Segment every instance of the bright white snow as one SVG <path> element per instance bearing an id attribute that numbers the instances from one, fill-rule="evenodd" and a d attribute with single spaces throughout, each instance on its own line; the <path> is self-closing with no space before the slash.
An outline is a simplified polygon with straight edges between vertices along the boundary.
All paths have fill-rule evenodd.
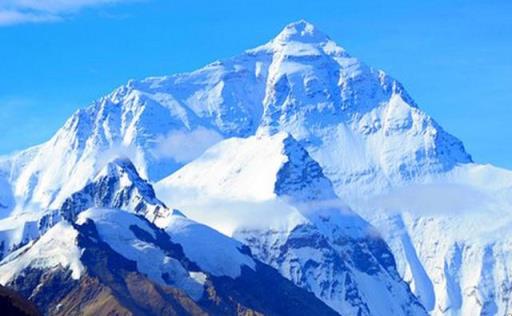
<path id="1" fill-rule="evenodd" d="M 158 246 L 150 242 L 139 239 L 130 227 L 135 226 L 156 238 L 154 228 L 150 227 L 148 223 L 134 215 L 121 210 L 113 209 L 95 209 L 97 208 L 80 213 L 76 224 L 82 224 L 89 220 L 93 221 L 101 239 L 105 242 L 115 251 L 124 257 L 137 263 L 137 267 L 138 271 L 146 275 L 152 280 L 160 284 L 169 285 L 163 277 L 164 273 L 169 275 L 168 280 L 172 280 L 172 285 L 184 290 L 189 295 L 195 299 L 200 299 L 203 294 L 203 283 L 197 276 L 193 277 L 181 264 L 178 260 L 170 257 Z"/>
<path id="2" fill-rule="evenodd" d="M 0 268 L 0 284 L 4 284 L 12 280 L 28 267 L 32 268 L 47 269 L 60 267 L 64 269 L 70 269 L 72 278 L 77 279 L 81 276 L 84 268 L 80 260 L 81 251 L 78 247 L 76 238 L 78 233 L 71 225 L 65 222 L 60 222 L 52 228 L 38 240 L 15 251 L 1 261 Z"/>
<path id="3" fill-rule="evenodd" d="M 182 245 L 185 255 L 198 265 L 203 270 L 215 276 L 228 276 L 232 278 L 236 278 L 240 276 L 242 267 L 245 266 L 254 270 L 255 268 L 255 261 L 248 255 L 243 253 L 242 244 L 224 235 L 205 225 L 200 224 L 189 219 L 181 215 L 172 215 L 166 230 L 170 235 L 172 240 Z M 200 276 L 197 280 L 201 280 Z"/>

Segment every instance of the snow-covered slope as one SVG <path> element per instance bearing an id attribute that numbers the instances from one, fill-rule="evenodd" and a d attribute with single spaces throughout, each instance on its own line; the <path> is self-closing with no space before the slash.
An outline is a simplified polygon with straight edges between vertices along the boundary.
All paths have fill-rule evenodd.
<path id="1" fill-rule="evenodd" d="M 167 284 L 181 289 L 191 297 L 196 300 L 200 299 L 203 294 L 203 282 L 199 278 L 206 278 L 205 274 L 199 271 L 188 271 L 179 260 L 182 258 L 172 258 L 165 247 L 156 243 L 160 236 L 148 223 L 141 219 L 126 212 L 113 209 L 89 209 L 79 214 L 76 223 L 81 226 L 88 221 L 92 221 L 94 224 L 102 241 L 106 243 L 116 252 L 129 260 L 136 261 L 138 271 L 145 274 L 152 280 L 161 284 Z M 146 234 L 150 238 L 145 238 Z"/>
<path id="2" fill-rule="evenodd" d="M 158 183 L 156 190 L 165 201 L 186 211 L 189 215 L 238 239 L 249 246 L 258 259 L 273 266 L 294 283 L 310 291 L 340 313 L 350 315 L 417 315 L 426 314 L 407 286 L 399 277 L 393 257 L 387 246 L 372 227 L 342 204 L 335 195 L 330 181 L 324 176 L 320 167 L 294 138 L 285 133 L 279 133 L 271 136 L 262 134 L 244 139 L 234 138 L 223 141 L 208 150 L 199 158 Z M 176 228 L 176 222 L 171 219 L 160 218 L 155 224 L 164 227 Z"/>
<path id="3" fill-rule="evenodd" d="M 185 255 L 198 264 L 200 268 L 215 276 L 229 276 L 233 278 L 239 277 L 242 273 L 243 266 L 255 269 L 256 263 L 253 258 L 243 251 L 244 245 L 237 241 L 224 235 L 213 229 L 207 226 L 188 219 L 185 215 L 178 211 L 174 210 L 169 217 L 169 222 L 165 230 L 171 235 L 173 240 L 181 245 L 184 249 Z"/>
<path id="4" fill-rule="evenodd" d="M 7 175 L 2 172 L 1 167 L 0 168 L 0 218 L 4 216 L 4 214 L 9 213 L 12 208 L 14 207 L 15 201 L 14 203 L 14 198 Z"/>
<path id="5" fill-rule="evenodd" d="M 0 284 L 5 284 L 14 279 L 25 270 L 28 268 L 41 269 L 51 269 L 60 266 L 71 271 L 72 278 L 78 279 L 85 268 L 80 261 L 80 250 L 77 246 L 77 231 L 72 228 L 71 224 L 65 222 L 61 222 L 56 225 L 36 242 L 33 246 L 23 247 L 17 250 L 5 258 L 0 266 Z"/>
<path id="6" fill-rule="evenodd" d="M 423 182 L 395 189 L 388 193 L 375 196 L 355 204 L 360 214 L 369 219 L 382 233 L 395 254 L 400 273 L 408 281 L 425 306 L 435 315 L 506 315 L 512 306 L 509 299 L 512 294 L 510 286 L 512 252 L 510 246 L 512 241 L 508 236 L 512 226 L 510 211 L 512 207 L 512 172 L 486 165 L 467 164 L 458 166 L 447 172 L 427 179 Z"/>

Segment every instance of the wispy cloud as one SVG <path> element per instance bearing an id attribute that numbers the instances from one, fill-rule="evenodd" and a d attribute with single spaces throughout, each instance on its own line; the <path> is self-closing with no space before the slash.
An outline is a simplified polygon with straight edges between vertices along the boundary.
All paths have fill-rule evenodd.
<path id="1" fill-rule="evenodd" d="M 55 22 L 74 15 L 84 9 L 129 2 L 133 2 L 137 0 L 0 0 L 0 26 L 5 26 L 28 23 Z"/>
<path id="2" fill-rule="evenodd" d="M 0 10 L 0 26 L 4 26 L 18 24 L 29 23 L 33 23 L 50 22 L 59 20 L 60 18 L 59 16 L 48 14 L 43 14 L 27 12 L 23 12 L 11 10 Z"/>
<path id="3" fill-rule="evenodd" d="M 166 137 L 162 137 L 157 140 L 157 147 L 156 145 L 155 155 L 160 158 L 171 158 L 180 163 L 186 163 L 198 157 L 208 148 L 222 140 L 224 137 L 215 131 L 200 127 L 191 131 L 177 131 L 169 133 Z"/>

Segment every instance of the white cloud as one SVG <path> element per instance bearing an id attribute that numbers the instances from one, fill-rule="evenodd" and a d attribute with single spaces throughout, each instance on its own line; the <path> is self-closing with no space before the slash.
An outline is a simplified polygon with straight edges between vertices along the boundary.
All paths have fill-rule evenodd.
<path id="1" fill-rule="evenodd" d="M 32 23 L 51 22 L 55 21 L 60 20 L 59 16 L 48 14 L 36 14 L 28 12 L 24 12 L 7 10 L 0 10 L 0 26 L 28 23 Z"/>
<path id="2" fill-rule="evenodd" d="M 196 129 L 191 131 L 176 131 L 169 133 L 166 137 L 162 137 L 157 140 L 157 145 L 155 151 L 155 155 L 159 158 L 170 158 L 179 163 L 186 163 L 198 157 L 207 149 L 216 143 L 222 140 L 223 138 L 220 134 L 213 130 L 209 130 L 202 127 Z"/>
<path id="3" fill-rule="evenodd" d="M 134 163 L 138 162 L 138 157 L 139 153 L 135 145 L 114 144 L 104 151 L 99 153 L 97 157 L 97 165 L 99 169 L 103 168 L 107 164 L 118 158 L 124 159 L 128 159 Z"/>
<path id="4" fill-rule="evenodd" d="M 132 2 L 137 0 L 0 0 L 0 26 L 14 25 L 16 24 L 31 23 L 52 22 L 61 20 L 74 14 L 84 9 L 96 7 L 104 5 L 111 5 L 126 2 Z"/>
<path id="5" fill-rule="evenodd" d="M 452 183 L 447 183 L 437 182 L 430 184 L 416 184 L 396 189 L 389 193 L 375 197 L 366 201 L 365 209 L 379 208 L 399 212 L 413 212 L 418 215 L 432 216 L 438 214 L 450 214 L 454 215 L 463 214 L 468 214 L 473 211 L 481 211 L 494 202 L 492 197 L 470 186 Z"/>

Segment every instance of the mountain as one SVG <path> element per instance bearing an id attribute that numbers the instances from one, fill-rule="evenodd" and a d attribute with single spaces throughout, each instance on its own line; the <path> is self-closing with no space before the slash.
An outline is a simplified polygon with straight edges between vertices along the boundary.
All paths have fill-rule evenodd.
<path id="1" fill-rule="evenodd" d="M 209 274 L 209 265 L 199 262 L 199 266 L 185 257 L 181 246 L 172 242 L 170 236 L 143 219 L 122 210 L 108 209 L 89 209 L 79 215 L 75 225 L 64 221 L 54 226 L 38 240 L 5 258 L 0 268 L 2 282 L 35 301 L 41 309 L 52 315 L 65 315 L 83 313 L 142 315 L 204 315 L 208 314 L 227 315 L 258 313 L 281 315 L 288 311 L 301 315 L 319 314 L 337 315 L 312 295 L 298 288 L 279 276 L 277 272 L 251 259 L 250 255 L 245 255 L 244 260 L 253 266 L 240 266 L 238 275 L 225 275 L 212 269 L 217 274 Z M 274 286 L 271 291 L 265 286 L 270 281 Z M 225 257 L 223 261 L 228 262 L 230 257 Z M 207 269 L 201 270 L 204 265 Z"/>
<path id="2" fill-rule="evenodd" d="M 392 254 L 386 244 L 369 224 L 342 204 L 335 194 L 331 182 L 324 176 L 320 166 L 294 138 L 285 133 L 278 133 L 271 136 L 261 135 L 244 138 L 233 138 L 223 141 L 209 149 L 200 157 L 157 184 L 158 195 L 168 202 L 188 212 L 193 217 L 248 245 L 257 258 L 279 270 L 281 274 L 299 286 L 312 292 L 340 314 L 355 315 L 426 315 L 425 311 L 398 274 Z M 168 219 L 161 217 L 155 223 L 162 227 L 169 227 Z"/>
<path id="3" fill-rule="evenodd" d="M 232 58 L 215 62 L 194 72 L 132 81 L 75 113 L 49 141 L 0 160 L 0 238 L 4 255 L 37 236 L 34 232 L 42 211 L 59 209 L 72 194 L 84 188 L 108 162 L 117 157 L 128 157 L 143 177 L 154 183 L 187 166 L 211 146 L 227 138 L 283 133 L 289 133 L 319 166 L 338 197 L 376 228 L 392 250 L 396 261 L 396 269 L 432 315 L 506 315 L 511 308 L 509 279 L 512 272 L 508 233 L 512 222 L 509 214 L 512 204 L 512 172 L 495 167 L 474 163 L 460 140 L 449 134 L 416 104 L 400 83 L 382 71 L 370 67 L 350 55 L 327 36 L 305 21 L 289 24 L 272 41 Z M 215 204 L 217 218 L 206 213 L 201 217 L 206 223 L 224 222 L 227 227 L 213 226 L 226 233 L 238 227 L 238 218 L 232 219 L 225 209 L 245 209 L 245 201 L 267 197 L 274 192 L 273 182 L 261 178 L 256 170 L 248 182 L 234 183 L 241 186 L 213 188 L 204 177 L 196 186 L 210 187 L 209 195 L 220 194 Z M 260 214 L 272 214 L 276 204 L 260 206 Z M 267 217 L 245 212 L 253 221 L 267 223 Z M 248 185 L 266 180 L 254 193 Z M 200 212 L 184 210 L 192 219 Z M 230 194 L 243 197 L 242 202 L 231 199 Z"/>
<path id="4" fill-rule="evenodd" d="M 307 22 L 301 21 L 288 25 L 273 41 L 228 60 L 215 62 L 195 72 L 130 82 L 73 115 L 51 140 L 44 144 L 19 153 L 5 163 L 12 186 L 12 195 L 23 209 L 54 206 L 83 185 L 110 158 L 120 155 L 129 156 L 143 176 L 153 181 L 163 178 L 197 156 L 201 151 L 223 138 L 236 136 L 245 137 L 253 134 L 259 129 L 287 131 L 304 144 L 307 149 L 322 166 L 338 192 L 345 198 L 354 192 L 382 191 L 393 183 L 407 180 L 423 174 L 448 170 L 458 162 L 471 162 L 460 141 L 448 134 L 434 121 L 417 107 L 399 83 L 384 73 L 364 65 Z M 349 150 L 352 155 L 342 155 Z"/>
<path id="5" fill-rule="evenodd" d="M 39 237 L 55 224 L 63 219 L 73 222 L 81 211 L 95 207 L 104 207 L 128 210 L 152 220 L 169 212 L 166 206 L 156 198 L 153 188 L 147 181 L 141 178 L 131 161 L 119 158 L 108 163 L 86 182 L 84 187 L 73 193 L 67 198 L 56 209 L 45 209 L 25 211 L 2 220 L 0 238 L 1 243 L 0 258 L 20 247 Z"/>
<path id="6" fill-rule="evenodd" d="M 37 304 L 40 309 L 49 315 L 90 314 L 153 315 L 283 315 L 290 313 L 301 315 L 339 315 L 312 295 L 284 278 L 275 270 L 255 259 L 244 245 L 208 227 L 187 219 L 178 211 L 167 212 L 166 219 L 173 223 L 165 231 L 158 228 L 146 218 L 153 218 L 153 213 L 146 212 L 148 204 L 165 207 L 155 196 L 151 186 L 141 178 L 128 160 L 116 160 L 108 165 L 84 189 L 71 195 L 52 221 L 42 221 L 47 225 L 36 238 L 13 250 L 0 262 L 0 283 L 14 289 Z M 127 209 L 112 208 L 116 205 Z"/>

